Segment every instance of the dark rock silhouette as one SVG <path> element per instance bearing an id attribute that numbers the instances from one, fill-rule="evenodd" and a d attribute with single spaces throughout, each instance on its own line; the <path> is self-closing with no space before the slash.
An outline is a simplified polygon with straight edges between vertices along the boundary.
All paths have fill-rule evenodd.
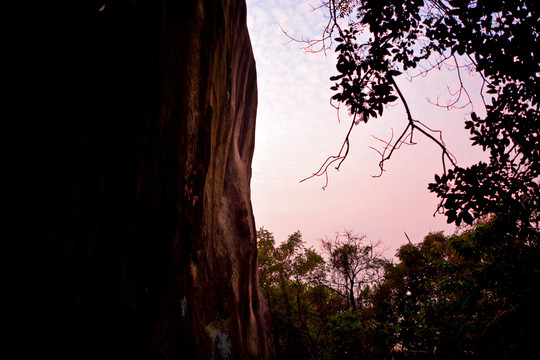
<path id="1" fill-rule="evenodd" d="M 255 64 L 246 25 L 245 1 L 135 1 L 90 2 L 90 6 L 74 5 L 50 24 L 58 30 L 46 55 L 52 65 L 48 72 L 55 85 L 47 91 L 47 107 L 38 122 L 38 140 L 31 145 L 37 159 L 36 176 L 38 195 L 35 227 L 40 259 L 32 281 L 41 286 L 31 326 L 39 353 L 57 358 L 84 359 L 267 359 L 274 355 L 267 305 L 257 288 L 256 233 L 250 199 L 250 183 L 257 101 Z"/>

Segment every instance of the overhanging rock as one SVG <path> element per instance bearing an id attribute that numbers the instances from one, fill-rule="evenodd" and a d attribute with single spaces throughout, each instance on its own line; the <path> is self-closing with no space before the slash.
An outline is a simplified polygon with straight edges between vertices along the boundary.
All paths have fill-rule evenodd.
<path id="1" fill-rule="evenodd" d="M 36 280 L 46 288 L 37 306 L 37 330 L 42 354 L 54 354 L 56 358 L 203 359 L 268 359 L 274 356 L 267 304 L 258 291 L 256 255 L 256 233 L 250 199 L 250 183 L 257 101 L 255 64 L 247 31 L 245 1 L 138 1 L 112 1 L 75 9 L 58 26 L 66 36 L 53 39 L 51 53 L 55 61 L 54 76 L 57 86 L 51 95 L 48 112 L 39 122 L 35 147 L 38 165 L 38 245 L 42 255 Z"/>

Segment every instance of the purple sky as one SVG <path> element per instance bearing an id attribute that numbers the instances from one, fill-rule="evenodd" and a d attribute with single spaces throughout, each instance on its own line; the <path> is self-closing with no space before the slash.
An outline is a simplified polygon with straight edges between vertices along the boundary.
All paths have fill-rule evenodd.
<path id="1" fill-rule="evenodd" d="M 356 126 L 353 131 L 349 156 L 338 171 L 330 170 L 328 187 L 323 192 L 324 178 L 315 178 L 303 183 L 299 182 L 317 170 L 328 156 L 337 154 L 350 125 L 350 120 L 345 111 L 340 114 L 341 124 L 337 120 L 336 112 L 329 102 L 332 92 L 329 77 L 336 74 L 334 52 L 312 54 L 303 52 L 300 44 L 288 41 L 280 26 L 294 37 L 318 38 L 326 22 L 321 10 L 312 11 L 311 5 L 318 6 L 318 1 L 268 0 L 247 0 L 248 12 L 248 24 L 257 66 L 259 99 L 252 183 L 252 201 L 257 229 L 263 226 L 274 234 L 278 244 L 296 230 L 300 230 L 307 245 L 318 246 L 318 238 L 331 237 L 345 229 L 364 234 L 371 240 L 381 240 L 389 257 L 394 255 L 396 249 L 407 241 L 403 233 L 407 232 L 413 243 L 419 242 L 431 231 L 445 230 L 445 234 L 452 234 L 456 228 L 447 224 L 443 215 L 432 216 L 439 200 L 426 189 L 436 173 L 442 173 L 441 154 L 437 146 L 419 134 L 415 139 L 418 145 L 402 147 L 386 165 L 386 172 L 379 178 L 372 178 L 378 171 L 379 156 L 370 146 L 381 148 L 382 144 L 371 135 L 389 140 L 392 128 L 397 136 L 407 123 L 402 104 L 384 110 L 384 117 Z M 442 130 L 446 145 L 463 167 L 485 156 L 476 148 L 471 148 L 468 132 L 463 129 L 465 119 L 473 108 L 448 110 L 430 104 L 427 98 L 444 104 L 450 99 L 449 90 L 454 91 L 458 85 L 455 71 L 433 71 L 426 77 L 418 77 L 410 82 L 402 76 L 397 81 L 408 100 L 414 118 L 420 120 L 431 128 Z M 478 79 L 463 70 L 461 74 L 475 105 L 481 103 L 478 94 Z M 482 107 L 478 105 L 474 110 L 482 114 Z"/>

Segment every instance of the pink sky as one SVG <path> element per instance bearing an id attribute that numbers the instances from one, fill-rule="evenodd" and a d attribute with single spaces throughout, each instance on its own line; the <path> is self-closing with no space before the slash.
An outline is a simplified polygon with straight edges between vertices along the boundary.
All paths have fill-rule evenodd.
<path id="1" fill-rule="evenodd" d="M 350 125 L 350 121 L 345 112 L 341 112 L 341 124 L 328 101 L 332 95 L 330 77 L 335 74 L 334 53 L 304 54 L 299 43 L 289 43 L 280 26 L 296 37 L 318 38 L 326 21 L 320 10 L 310 11 L 319 2 L 284 0 L 247 0 L 249 29 L 257 66 L 259 99 L 252 183 L 252 202 L 257 228 L 264 227 L 273 233 L 278 243 L 295 231 L 300 230 L 307 245 L 319 246 L 318 238 L 331 237 L 345 229 L 364 234 L 371 240 L 381 240 L 389 257 L 394 255 L 396 249 L 407 241 L 403 233 L 407 232 L 413 243 L 421 241 L 430 231 L 444 230 L 446 235 L 454 233 L 455 227 L 446 224 L 446 219 L 443 215 L 432 216 L 439 200 L 426 189 L 436 173 L 442 173 L 441 154 L 436 145 L 419 135 L 415 138 L 419 145 L 402 147 L 386 165 L 386 171 L 380 179 L 371 176 L 377 174 L 380 157 L 370 146 L 381 148 L 381 144 L 372 135 L 389 140 L 392 127 L 397 135 L 407 123 L 402 105 L 385 110 L 384 116 L 354 127 L 349 156 L 338 171 L 330 171 L 329 186 L 323 192 L 324 178 L 316 178 L 299 183 L 318 169 L 328 156 L 337 154 Z M 449 97 L 447 86 L 454 90 L 456 85 L 456 72 L 437 71 L 424 78 L 415 78 L 411 84 L 402 76 L 397 82 L 408 99 L 414 117 L 430 127 L 443 131 L 445 143 L 461 165 L 473 163 L 483 156 L 479 150 L 470 146 L 468 132 L 463 129 L 463 122 L 472 108 L 448 111 L 430 104 L 425 98 L 446 102 Z M 462 76 L 475 103 L 480 104 L 478 97 L 478 80 L 463 71 Z M 482 108 L 478 105 L 474 110 L 480 112 Z"/>

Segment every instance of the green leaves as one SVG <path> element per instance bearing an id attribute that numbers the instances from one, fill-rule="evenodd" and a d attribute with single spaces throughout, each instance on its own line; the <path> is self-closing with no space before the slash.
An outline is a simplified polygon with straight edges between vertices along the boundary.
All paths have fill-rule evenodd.
<path id="1" fill-rule="evenodd" d="M 272 315 L 274 339 L 278 358 L 307 358 L 307 354 L 317 351 L 318 342 L 317 338 L 325 324 L 321 318 L 324 314 L 325 309 L 329 308 L 328 302 L 332 295 L 320 284 L 325 275 L 325 261 L 313 248 L 305 248 L 301 233 L 298 231 L 290 235 L 286 240 L 276 247 L 273 235 L 262 227 L 257 233 L 258 242 L 259 276 L 261 289 L 267 300 Z"/>
<path id="2" fill-rule="evenodd" d="M 442 232 L 430 233 L 418 244 L 407 243 L 397 251 L 398 263 L 390 263 L 374 255 L 377 245 L 361 242 L 366 239 L 361 236 L 338 237 L 325 246 L 329 265 L 345 277 L 331 277 L 326 286 L 320 285 L 325 276 L 323 257 L 313 248 L 304 248 L 300 231 L 293 234 L 284 242 L 275 248 L 272 234 L 262 228 L 258 233 L 260 251 L 272 254 L 270 272 L 259 264 L 259 274 L 263 291 L 268 300 L 272 317 L 278 358 L 329 359 L 390 359 L 417 358 L 419 354 L 431 354 L 437 358 L 463 359 L 468 358 L 521 358 L 518 355 L 534 349 L 535 341 L 539 334 L 538 327 L 531 329 L 526 325 L 540 321 L 540 309 L 536 303 L 540 292 L 540 239 L 538 235 L 525 239 L 516 233 L 511 219 L 491 216 L 452 236 L 445 236 Z M 352 270 L 359 267 L 384 269 L 384 277 L 377 281 L 358 283 L 357 299 L 358 305 L 356 309 L 344 306 L 346 280 L 339 283 L 338 279 L 349 279 Z"/>
<path id="3" fill-rule="evenodd" d="M 504 358 L 512 358 L 511 353 L 517 347 L 532 347 L 519 334 L 527 327 L 525 323 L 513 323 L 510 335 L 500 328 L 496 331 L 492 324 L 499 315 L 511 309 L 515 311 L 531 300 L 540 289 L 540 257 L 538 238 L 528 244 L 508 231 L 513 228 L 506 218 L 490 218 L 463 232 L 448 237 L 440 233 L 430 233 L 419 245 L 406 244 L 398 250 L 399 263 L 389 268 L 382 284 L 374 298 L 379 318 L 387 319 L 388 332 L 395 335 L 394 344 L 398 344 L 402 354 L 433 353 L 442 358 L 481 358 L 504 354 Z M 540 310 L 536 306 L 527 308 L 528 316 L 538 318 Z M 487 344 L 485 337 L 488 329 L 495 332 Z"/>

